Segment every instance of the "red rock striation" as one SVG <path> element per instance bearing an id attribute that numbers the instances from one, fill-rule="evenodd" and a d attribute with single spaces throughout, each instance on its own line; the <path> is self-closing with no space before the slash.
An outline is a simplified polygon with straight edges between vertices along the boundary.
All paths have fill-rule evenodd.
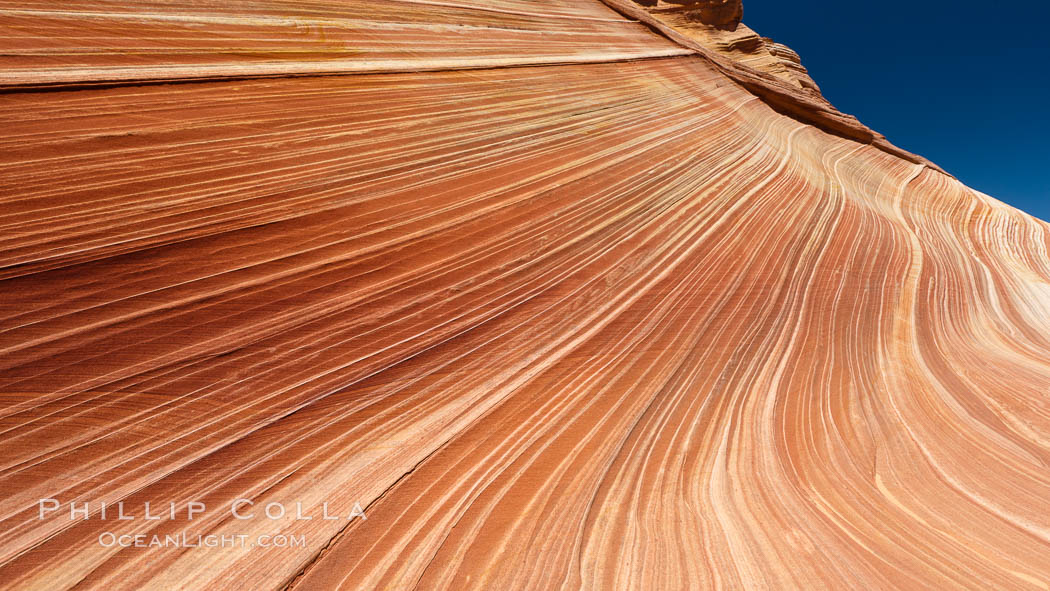
<path id="1" fill-rule="evenodd" d="M 743 3 L 739 0 L 635 0 L 655 19 L 712 51 L 753 69 L 770 74 L 804 90 L 815 97 L 822 99 L 819 88 L 802 65 L 800 56 L 788 47 L 760 36 L 741 22 L 743 15 Z"/>
<path id="2" fill-rule="evenodd" d="M 740 24 L 743 17 L 743 5 L 742 0 L 637 0 L 637 4 L 648 7 L 681 13 L 689 17 L 691 21 L 722 30 L 735 30 Z"/>
<path id="3" fill-rule="evenodd" d="M 118 3 L 80 0 L 62 4 L 0 0 L 0 165 L 0 585 L 5 589 L 351 589 L 668 589 L 1047 589 L 1050 574 L 1050 226 L 973 190 L 840 113 L 785 71 L 674 26 L 662 4 L 644 8 L 618 0 L 420 0 Z M 764 42 L 754 50 L 794 64 L 790 51 Z"/>

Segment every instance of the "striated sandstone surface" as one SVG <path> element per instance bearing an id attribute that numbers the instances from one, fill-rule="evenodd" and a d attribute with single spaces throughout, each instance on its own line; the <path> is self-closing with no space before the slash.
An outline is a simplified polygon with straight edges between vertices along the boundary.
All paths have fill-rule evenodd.
<path id="1" fill-rule="evenodd" d="M 781 79 L 815 97 L 823 100 L 819 88 L 803 66 L 799 55 L 786 46 L 760 36 L 740 21 L 743 17 L 743 0 L 634 0 L 656 19 L 709 49 L 733 61 Z"/>
<path id="2" fill-rule="evenodd" d="M 85 0 L 62 4 L 0 0 L 0 422 L 0 584 L 4 589 L 317 590 L 1048 589 L 1050 563 L 1050 226 L 965 186 L 834 109 L 807 89 L 668 25 L 661 5 L 644 8 L 621 0 L 420 0 L 119 3 Z M 150 539 L 181 535 L 301 536 L 303 545 L 214 548 L 149 546 Z M 229 509 L 239 498 L 253 502 L 254 519 L 237 519 Z M 144 548 L 105 544 L 107 537 L 143 535 Z M 61 507 L 40 517 L 41 498 L 54 498 Z M 265 518 L 270 503 L 287 507 L 288 516 Z M 777 59 L 794 60 L 787 50 L 764 44 Z M 114 519 L 118 502 L 136 519 Z M 73 500 L 89 508 L 69 517 Z"/>

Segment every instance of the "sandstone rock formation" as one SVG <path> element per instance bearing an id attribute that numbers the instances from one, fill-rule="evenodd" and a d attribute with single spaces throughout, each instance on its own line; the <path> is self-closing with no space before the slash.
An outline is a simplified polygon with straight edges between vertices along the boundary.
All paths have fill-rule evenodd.
<path id="1" fill-rule="evenodd" d="M 739 26 L 743 17 L 743 5 L 742 0 L 638 0 L 637 3 L 647 7 L 671 9 L 689 16 L 691 20 L 709 26 L 725 30 L 734 30 Z"/>
<path id="2" fill-rule="evenodd" d="M 64 3 L 2 1 L 0 184 L 0 582 L 4 589 L 400 590 L 751 589 L 1047 589 L 1050 568 L 1050 226 L 958 182 L 921 158 L 900 150 L 783 73 L 675 26 L 663 4 L 642 8 L 625 0 L 351 0 L 116 3 L 88 0 Z M 794 62 L 789 50 L 762 43 L 775 60 Z"/>
<path id="3" fill-rule="evenodd" d="M 823 100 L 819 88 L 802 65 L 800 56 L 791 49 L 768 38 L 761 37 L 741 22 L 743 14 L 742 0 L 644 0 L 636 3 L 645 7 L 654 18 L 709 49 L 735 62 L 774 76 L 804 90 L 808 94 Z"/>

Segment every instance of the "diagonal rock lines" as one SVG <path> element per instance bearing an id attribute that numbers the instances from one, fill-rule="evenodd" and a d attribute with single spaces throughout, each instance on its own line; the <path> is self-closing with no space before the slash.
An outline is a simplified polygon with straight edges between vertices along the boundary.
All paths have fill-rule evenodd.
<path id="1" fill-rule="evenodd" d="M 147 2 L 132 8 L 85 0 L 58 9 L 34 2 L 0 0 L 0 84 L 20 88 L 0 98 L 0 399 L 0 580 L 5 589 L 96 589 L 1046 589 L 1050 578 L 1050 403 L 1050 227 L 961 184 L 830 107 L 806 84 L 801 66 L 732 56 L 732 40 L 708 46 L 619 1 Z M 171 535 L 192 533 L 303 536 L 303 546 L 211 549 L 105 546 L 103 534 Z M 312 508 L 315 519 L 237 519 L 228 509 L 236 499 Z M 186 513 L 192 501 L 208 505 L 197 519 L 144 520 L 145 502 Z M 130 521 L 102 520 L 100 503 L 122 502 L 140 517 Z M 89 502 L 88 519 L 65 519 L 69 501 Z M 60 498 L 63 510 L 40 520 L 38 500 Z M 173 71 L 196 82 L 159 85 Z M 356 503 L 366 508 L 367 520 L 345 518 Z M 788 49 L 772 47 L 771 58 L 794 60 Z M 91 87 L 126 74 L 128 84 Z M 320 519 L 322 503 L 343 518 Z"/>

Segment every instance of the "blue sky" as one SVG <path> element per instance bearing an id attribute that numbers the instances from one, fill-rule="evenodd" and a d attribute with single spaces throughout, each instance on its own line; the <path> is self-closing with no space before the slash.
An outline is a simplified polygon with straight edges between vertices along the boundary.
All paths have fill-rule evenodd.
<path id="1" fill-rule="evenodd" d="M 756 31 L 796 50 L 827 98 L 841 110 L 855 116 L 899 146 L 934 161 L 963 182 L 1045 220 L 1050 220 L 1050 2 L 1028 0 L 998 3 L 969 1 L 923 0 L 907 3 L 744 0 L 744 22 Z"/>

